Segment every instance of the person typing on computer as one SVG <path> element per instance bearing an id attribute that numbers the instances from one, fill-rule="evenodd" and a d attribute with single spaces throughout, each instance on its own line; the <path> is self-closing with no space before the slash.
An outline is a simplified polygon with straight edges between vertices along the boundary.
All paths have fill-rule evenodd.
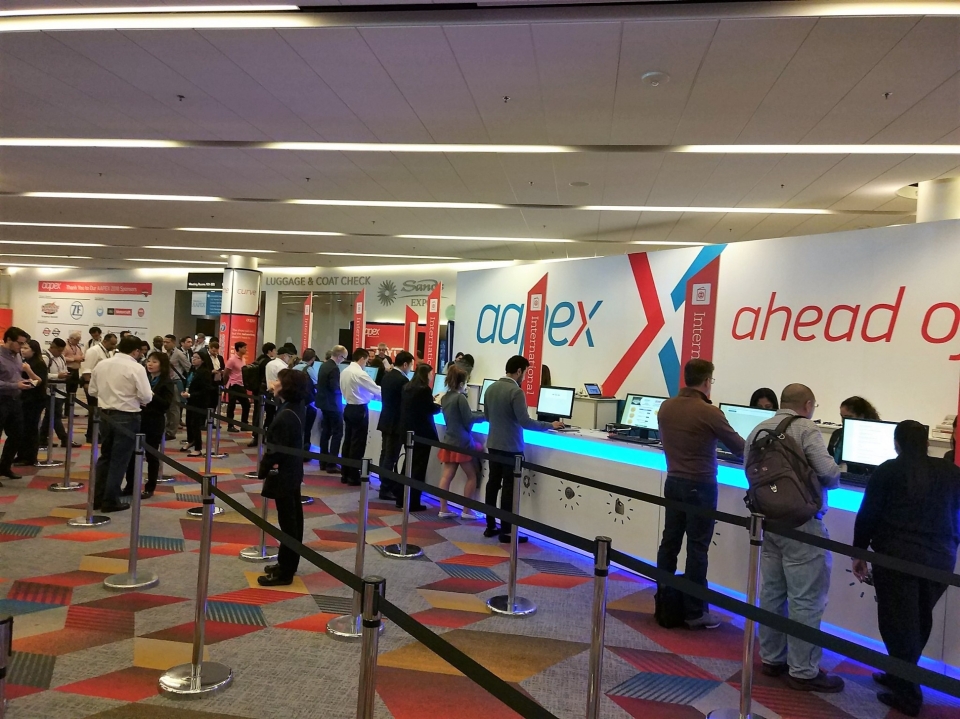
<path id="1" fill-rule="evenodd" d="M 714 365 L 706 360 L 694 359 L 687 362 L 684 368 L 684 384 L 677 396 L 663 402 L 658 412 L 658 424 L 667 466 L 664 494 L 666 499 L 715 510 L 717 506 L 717 442 L 722 442 L 735 456 L 742 457 L 744 452 L 744 440 L 730 425 L 723 413 L 710 402 L 710 395 L 713 382 Z M 708 552 L 714 529 L 714 520 L 676 509 L 665 508 L 664 528 L 657 558 L 657 567 L 672 574 L 676 572 L 678 556 L 685 536 L 687 547 L 685 578 L 707 587 Z M 719 618 L 708 611 L 708 606 L 701 600 L 684 594 L 684 610 L 686 623 L 691 628 L 716 628 L 720 623 Z"/>

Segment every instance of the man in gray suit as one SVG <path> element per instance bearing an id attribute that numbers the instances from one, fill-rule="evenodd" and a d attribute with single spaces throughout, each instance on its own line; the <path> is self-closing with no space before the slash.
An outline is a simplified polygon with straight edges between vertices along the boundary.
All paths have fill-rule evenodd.
<path id="1" fill-rule="evenodd" d="M 501 493 L 501 508 L 511 512 L 514 489 L 513 459 L 524 452 L 523 429 L 542 431 L 563 426 L 561 422 L 540 422 L 529 417 L 524 393 L 518 383 L 530 366 L 526 357 L 515 355 L 506 362 L 505 376 L 488 387 L 484 400 L 484 414 L 490 425 L 486 448 L 492 456 L 504 459 L 507 463 L 491 461 L 489 465 L 489 476 L 486 488 L 485 501 L 487 505 L 496 507 L 498 493 Z M 486 519 L 487 527 L 483 535 L 489 538 L 498 534 L 500 542 L 506 543 L 510 542 L 511 525 L 503 522 L 497 530 L 496 518 L 488 515 Z M 527 542 L 527 537 L 520 537 L 519 542 Z"/>

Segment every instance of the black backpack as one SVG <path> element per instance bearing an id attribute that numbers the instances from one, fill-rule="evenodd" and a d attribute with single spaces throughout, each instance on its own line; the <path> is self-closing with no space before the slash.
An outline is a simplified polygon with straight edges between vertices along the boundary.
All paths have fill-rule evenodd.
<path id="1" fill-rule="evenodd" d="M 679 590 L 670 586 L 658 584 L 655 596 L 655 606 L 654 617 L 657 624 L 664 628 L 673 629 L 685 626 L 684 594 Z"/>
<path id="2" fill-rule="evenodd" d="M 762 429 L 758 431 L 749 450 L 749 460 L 744 467 L 749 487 L 744 501 L 751 512 L 762 514 L 766 518 L 795 528 L 800 526 L 818 514 L 822 508 L 822 491 L 818 476 L 810 466 L 802 448 L 795 440 L 786 434 L 787 427 L 799 417 L 794 415 L 784 419 L 775 429 Z"/>
<path id="3" fill-rule="evenodd" d="M 252 363 L 245 365 L 241 368 L 241 377 L 244 388 L 256 394 L 261 393 L 266 390 L 266 381 L 265 368 L 270 359 L 267 355 L 261 355 Z"/>

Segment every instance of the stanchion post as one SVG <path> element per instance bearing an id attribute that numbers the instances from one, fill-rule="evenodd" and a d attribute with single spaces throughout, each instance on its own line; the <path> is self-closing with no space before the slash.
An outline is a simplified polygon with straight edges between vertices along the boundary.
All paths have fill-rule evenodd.
<path id="1" fill-rule="evenodd" d="M 175 482 L 176 478 L 172 475 L 167 475 L 163 474 L 165 465 L 161 461 L 160 473 L 157 482 L 160 483 L 170 483 Z M 160 450 L 161 454 L 165 455 L 166 435 L 166 430 L 165 430 L 161 437 Z"/>
<path id="2" fill-rule="evenodd" d="M 364 556 L 366 541 L 366 528 L 368 520 L 369 474 L 370 459 L 361 459 L 360 493 L 358 517 L 357 544 L 354 574 L 362 578 L 364 569 Z M 326 632 L 334 639 L 349 641 L 362 639 L 361 616 L 361 593 L 355 590 L 353 598 L 353 605 L 351 614 L 341 616 L 328 621 Z M 379 631 L 384 631 L 381 624 Z"/>
<path id="3" fill-rule="evenodd" d="M 131 521 L 128 566 L 128 572 L 109 576 L 103 580 L 103 584 L 106 588 L 120 591 L 151 588 L 159 583 L 159 579 L 155 573 L 138 571 L 139 530 L 145 438 L 145 434 L 139 433 L 136 436 L 136 445 L 134 459 L 134 480 L 131 499 Z"/>
<path id="4" fill-rule="evenodd" d="M 90 466 L 87 485 L 88 489 L 86 512 L 84 516 L 68 519 L 68 525 L 78 527 L 87 527 L 98 526 L 110 523 L 110 517 L 103 515 L 94 515 L 95 488 L 97 465 L 99 457 L 99 436 L 100 412 L 98 407 L 93 407 L 92 411 L 88 411 L 88 420 L 91 424 L 91 437 Z"/>
<path id="5" fill-rule="evenodd" d="M 205 459 L 205 466 L 204 475 L 212 475 L 213 429 L 213 408 L 207 408 L 206 413 L 206 421 L 205 440 L 206 444 Z M 201 517 L 205 516 L 205 506 L 198 506 L 187 509 L 187 515 L 195 517 Z M 218 515 L 224 512 L 223 508 L 214 505 L 213 514 Z"/>
<path id="6" fill-rule="evenodd" d="M 216 487 L 216 477 L 208 473 L 203 477 L 202 486 L 204 510 L 201 533 L 194 632 L 191 663 L 175 666 L 163 674 L 159 681 L 159 688 L 163 693 L 186 698 L 198 698 L 225 689 L 233 680 L 232 669 L 222 664 L 203 660 L 205 637 L 205 622 L 210 564 L 214 501 L 212 490 Z"/>
<path id="7" fill-rule="evenodd" d="M 260 529 L 260 539 L 259 546 L 254 546 L 248 547 L 240 551 L 239 557 L 245 561 L 256 562 L 270 561 L 278 558 L 278 552 L 277 548 L 266 546 L 266 534 L 262 526 Z M 265 497 L 261 497 L 261 518 L 267 523 L 269 499 Z"/>
<path id="8" fill-rule="evenodd" d="M 755 644 L 755 623 L 752 619 L 744 618 L 744 632 L 741 683 L 739 709 L 724 708 L 711 711 L 708 715 L 708 719 L 763 719 L 763 717 L 752 712 L 753 657 Z M 759 592 L 760 568 L 763 540 L 763 516 L 755 513 L 749 518 L 750 548 L 747 601 L 750 606 L 756 606 Z"/>
<path id="9" fill-rule="evenodd" d="M 508 586 L 506 595 L 494 596 L 486 602 L 491 611 L 497 614 L 512 616 L 528 616 L 534 614 L 537 608 L 534 602 L 523 597 L 516 596 L 516 591 L 519 536 L 519 526 L 514 522 L 510 539 L 510 556 Z M 513 480 L 512 513 L 519 516 L 522 475 L 522 455 L 516 455 L 513 473 Z"/>
<path id="10" fill-rule="evenodd" d="M 62 483 L 54 483 L 48 486 L 49 491 L 59 492 L 60 491 L 78 491 L 83 489 L 83 483 L 71 483 L 70 476 L 72 469 L 72 462 L 76 393 L 69 393 L 67 397 L 68 420 L 67 429 L 67 438 L 64 465 L 64 474 Z"/>
<path id="11" fill-rule="evenodd" d="M 266 395 L 261 393 L 259 400 L 259 405 L 260 409 L 259 413 L 254 419 L 260 431 L 256 433 L 257 445 L 257 469 L 244 475 L 247 478 L 254 479 L 258 479 L 258 469 L 263 457 L 265 438 L 265 417 L 266 413 L 265 409 Z"/>
<path id="12" fill-rule="evenodd" d="M 586 719 L 599 719 L 601 691 L 607 592 L 607 579 L 609 571 L 609 554 L 611 543 L 611 538 L 599 535 L 596 539 L 595 554 L 593 611 L 591 633 L 590 662 L 589 666 Z"/>
<path id="13" fill-rule="evenodd" d="M 377 576 L 363 578 L 362 597 L 362 635 L 361 658 L 357 707 L 357 719 L 374 719 L 376 688 L 376 677 L 380 628 L 382 624 L 379 600 L 384 596 L 385 586 L 385 578 Z"/>
<path id="14" fill-rule="evenodd" d="M 222 409 L 223 390 L 221 389 L 218 393 L 217 404 L 215 412 L 216 422 L 215 445 L 215 449 L 213 456 L 218 459 L 222 459 L 228 457 L 228 453 L 220 451 L 221 431 L 221 421 L 220 417 Z"/>
<path id="15" fill-rule="evenodd" d="M 56 398 L 57 390 L 54 383 L 50 382 L 48 386 L 50 392 L 48 410 L 48 429 L 46 453 L 46 460 L 35 462 L 34 466 L 39 467 L 57 467 L 63 464 L 53 460 L 53 446 L 55 434 L 55 420 Z"/>
<path id="16" fill-rule="evenodd" d="M 6 686 L 6 677 L 9 659 L 12 653 L 13 616 L 9 615 L 0 616 L 0 719 L 4 719 L 6 712 L 6 698 L 5 694 Z"/>
<path id="17" fill-rule="evenodd" d="M 408 484 L 403 487 L 403 515 L 401 529 L 401 540 L 399 544 L 393 544 L 378 548 L 384 556 L 397 559 L 413 559 L 423 555 L 423 549 L 416 545 L 408 544 L 408 530 L 410 506 L 411 488 Z M 404 473 L 407 479 L 412 479 L 412 475 L 414 440 L 414 431 L 407 431 L 405 441 L 405 454 Z"/>

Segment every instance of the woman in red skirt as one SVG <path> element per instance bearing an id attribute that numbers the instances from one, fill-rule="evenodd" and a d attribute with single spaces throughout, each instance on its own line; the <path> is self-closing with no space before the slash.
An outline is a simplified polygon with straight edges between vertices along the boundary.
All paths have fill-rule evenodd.
<path id="1" fill-rule="evenodd" d="M 482 413 L 471 411 L 465 394 L 467 373 L 455 364 L 448 369 L 445 381 L 447 391 L 442 398 L 441 403 L 445 424 L 445 432 L 444 443 L 465 449 L 482 450 L 482 444 L 473 439 L 471 429 L 474 423 L 483 418 Z M 463 495 L 471 499 L 476 490 L 478 477 L 476 460 L 473 456 L 447 449 L 439 449 L 438 458 L 443 466 L 439 483 L 441 489 L 448 490 L 459 468 L 463 470 L 466 480 Z M 439 516 L 443 518 L 457 517 L 457 513 L 449 510 L 446 500 L 441 498 Z M 477 519 L 479 515 L 466 507 L 460 515 L 462 519 L 472 520 Z"/>

